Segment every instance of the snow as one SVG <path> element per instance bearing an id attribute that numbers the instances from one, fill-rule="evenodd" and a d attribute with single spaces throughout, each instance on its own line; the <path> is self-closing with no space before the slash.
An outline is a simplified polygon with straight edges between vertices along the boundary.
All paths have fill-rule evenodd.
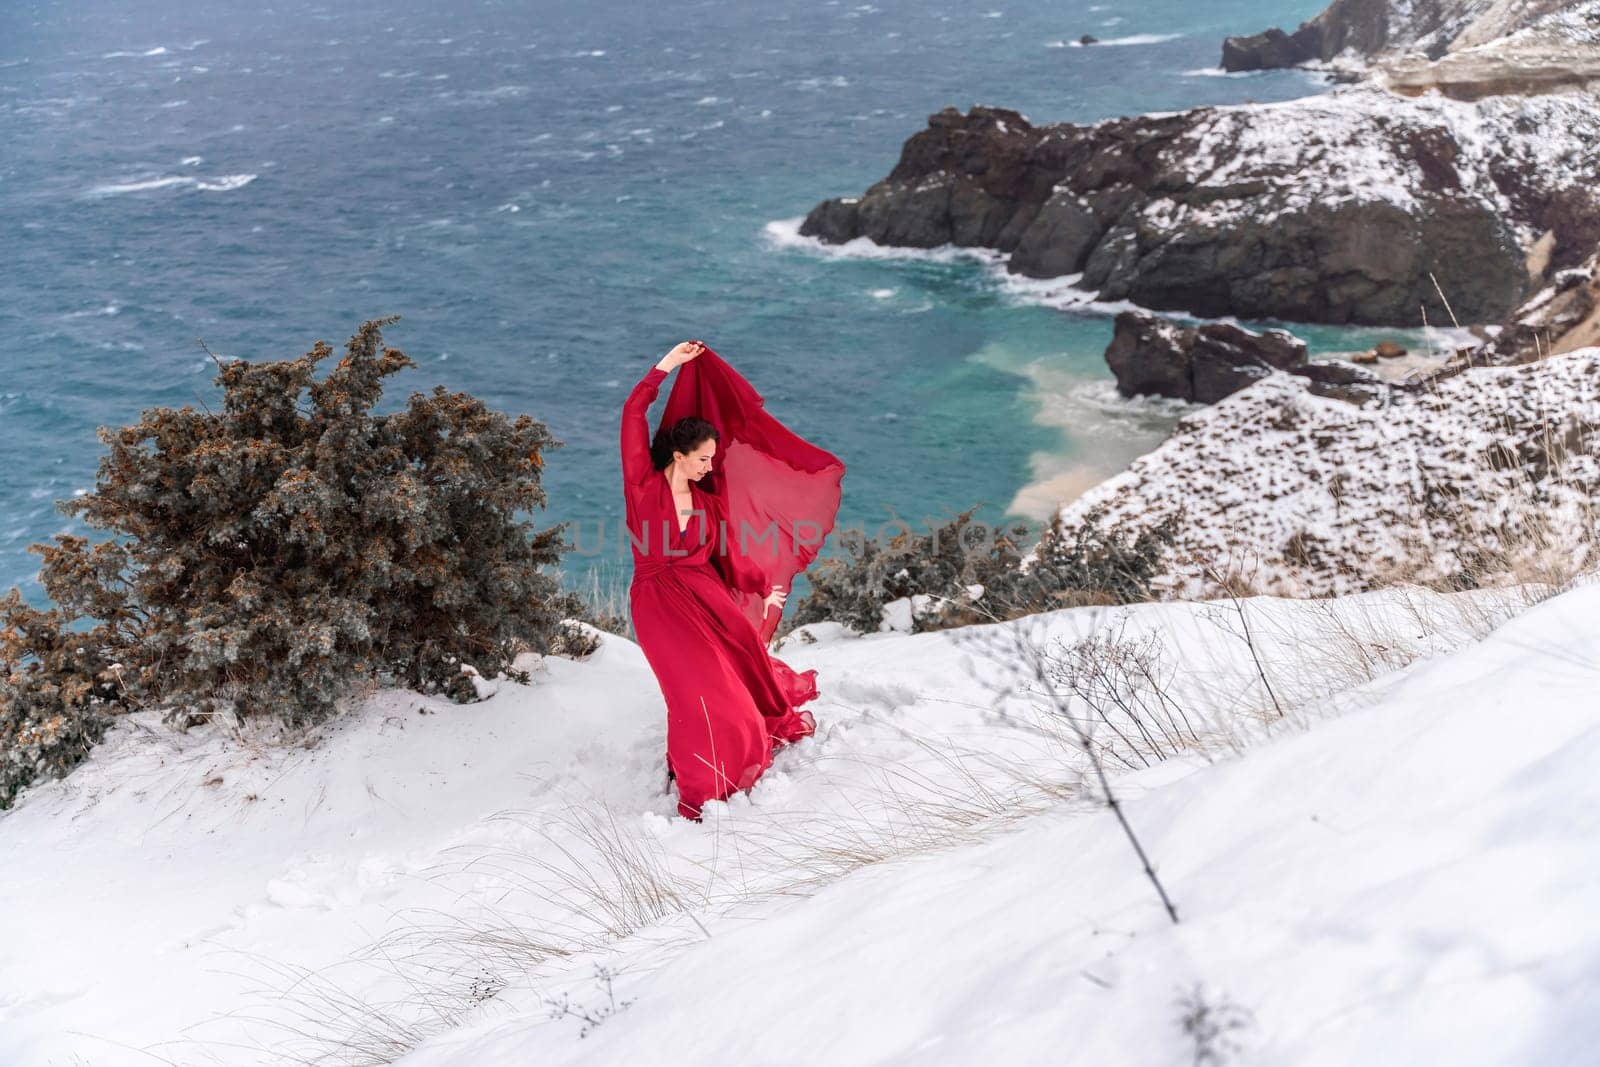
<path id="1" fill-rule="evenodd" d="M 1596 1038 L 1600 933 L 1587 918 L 1596 887 L 1595 831 L 1600 589 L 1584 587 L 1494 629 L 1521 608 L 1515 596 L 1388 591 L 1332 600 L 1178 603 L 1055 611 L 1022 624 L 1038 644 L 1096 637 L 1143 649 L 1199 744 L 1098 737 L 1137 828 L 1184 920 L 1171 927 L 1110 816 L 1080 789 L 1083 757 L 1017 678 L 998 625 L 932 634 L 852 635 L 833 623 L 805 627 L 779 651 L 793 666 L 820 670 L 819 735 L 783 752 L 753 792 L 710 807 L 703 825 L 676 819 L 661 765 L 664 740 L 660 694 L 637 646 L 611 635 L 587 662 L 530 658 L 532 685 L 487 681 L 488 700 L 463 707 L 397 690 L 374 693 L 300 747 L 229 738 L 220 725 L 173 736 L 145 715 L 131 717 L 69 778 L 30 789 L 0 822 L 0 1064 L 304 1063 L 346 1041 L 326 1062 L 378 1062 L 350 1051 L 363 1030 L 408 1067 L 550 1063 L 885 1063 L 1029 1062 L 1045 1046 L 1060 1063 L 1151 1065 L 1190 1061 L 1173 998 L 1194 982 L 1251 1014 L 1239 1037 L 1254 1064 L 1553 1063 Z M 549 1016 L 560 998 L 596 1023 Z M 615 974 L 614 1012 L 598 965 Z"/>
<path id="2" fill-rule="evenodd" d="M 1600 139 L 1600 111 L 1590 93 L 1551 93 L 1529 96 L 1494 96 L 1468 103 L 1433 94 L 1415 98 L 1394 95 L 1373 84 L 1362 84 L 1295 100 L 1203 108 L 1199 122 L 1166 149 L 1168 165 L 1186 174 L 1198 191 L 1212 193 L 1203 207 L 1160 199 L 1145 206 L 1146 217 L 1168 228 L 1224 227 L 1260 218 L 1264 203 L 1279 213 L 1304 211 L 1315 202 L 1385 202 L 1412 214 L 1421 211 L 1419 165 L 1404 156 L 1407 143 L 1430 144 L 1443 139 L 1454 158 L 1447 164 L 1461 184 L 1451 195 L 1478 200 L 1503 218 L 1520 219 L 1522 205 L 1512 203 L 1496 176 L 1511 173 L 1532 187 L 1550 190 L 1585 186 L 1591 181 L 1594 159 L 1585 147 Z M 1271 200 L 1263 198 L 1262 181 L 1272 192 Z M 1529 230 L 1520 235 L 1530 241 L 1539 235 Z"/>
<path id="3" fill-rule="evenodd" d="M 1550 5 L 1548 11 L 1505 33 L 1508 23 L 1494 19 L 1492 15 L 1505 13 L 1505 7 L 1483 20 L 1490 25 L 1485 27 L 1469 26 L 1464 36 L 1474 42 L 1463 48 L 1460 39 L 1452 43 L 1450 52 L 1489 50 L 1499 47 L 1537 42 L 1561 43 L 1570 47 L 1600 44 L 1600 0 L 1566 0 Z M 1517 12 L 1513 5 L 1508 11 Z"/>
<path id="4" fill-rule="evenodd" d="M 1182 513 L 1177 541 L 1169 550 L 1163 590 L 1180 595 L 1207 587 L 1199 560 L 1221 571 L 1235 567 L 1258 590 L 1314 596 L 1352 592 L 1400 574 L 1418 581 L 1445 578 L 1478 549 L 1494 550 L 1501 528 L 1554 538 L 1548 547 L 1557 554 L 1581 552 L 1600 496 L 1600 436 L 1588 429 L 1600 424 L 1600 350 L 1592 347 L 1524 366 L 1472 369 L 1417 393 L 1396 393 L 1386 405 L 1362 407 L 1309 394 L 1305 381 L 1279 371 L 1182 420 L 1168 441 L 1063 508 L 1069 526 L 1095 505 L 1106 505 L 1108 520 L 1150 525 Z M 1311 547 L 1311 559 L 1291 547 L 1297 542 Z M 1573 533 L 1573 545 L 1560 543 L 1564 530 Z"/>
<path id="5" fill-rule="evenodd" d="M 1600 740 L 1588 694 L 1600 679 L 1600 596 L 1592 590 L 1552 604 L 1479 648 L 1414 672 L 1374 707 L 1229 762 L 1143 789 L 1128 809 L 1179 902 L 1183 924 L 1167 924 L 1110 817 L 1062 811 L 1034 818 L 1021 830 L 949 853 L 865 871 L 809 899 L 718 926 L 666 965 L 626 983 L 631 1006 L 580 1041 L 563 1025 L 475 1025 L 402 1062 L 418 1067 L 458 1063 L 636 1064 L 664 1054 L 685 1062 L 964 1064 L 992 1062 L 1082 1064 L 1162 1065 L 1191 1062 L 1174 1001 L 1193 983 L 1249 1012 L 1240 1062 L 1265 1065 L 1582 1063 L 1600 1034 L 1600 940 L 1588 916 L 1600 879 L 1592 838 L 1600 786 L 1590 773 Z M 791 1038 L 795 1017 L 827 1022 L 806 1027 L 803 1047 Z"/>

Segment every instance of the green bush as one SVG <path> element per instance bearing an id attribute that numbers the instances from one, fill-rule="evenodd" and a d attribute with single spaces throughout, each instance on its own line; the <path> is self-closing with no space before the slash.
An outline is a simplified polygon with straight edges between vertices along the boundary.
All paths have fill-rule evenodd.
<path id="1" fill-rule="evenodd" d="M 1025 570 L 1008 571 L 993 589 L 994 608 L 1011 617 L 1082 604 L 1129 604 L 1155 599 L 1154 580 L 1165 573 L 1167 554 L 1174 544 L 1182 515 L 1169 515 L 1153 526 L 1107 521 L 1105 505 L 1088 508 L 1071 527 L 1056 513 L 1042 534 L 1033 559 Z"/>
<path id="2" fill-rule="evenodd" d="M 1017 539 L 1029 535 L 1026 524 L 1016 524 L 1005 534 L 972 519 L 976 506 L 921 535 L 905 524 L 900 532 L 884 540 L 866 537 L 862 530 L 839 530 L 834 542 L 844 557 L 821 559 L 806 573 L 811 589 L 784 626 L 785 632 L 803 624 L 831 620 L 865 633 L 878 632 L 884 606 L 890 601 L 919 594 L 950 598 L 964 597 L 966 585 L 984 582 L 988 576 L 1018 565 Z M 914 620 L 917 629 L 934 628 L 925 617 Z"/>
<path id="3" fill-rule="evenodd" d="M 59 506 L 113 537 L 100 544 L 66 534 L 33 549 L 44 557 L 40 581 L 56 607 L 33 613 L 15 593 L 0 606 L 10 676 L 1 694 L 7 756 L 31 725 L 95 707 L 105 663 L 118 662 L 118 702 L 167 709 L 169 720 L 183 726 L 223 711 L 305 725 L 328 718 L 337 699 L 365 680 L 388 681 L 465 700 L 476 698 L 466 664 L 486 678 L 505 672 L 518 651 L 584 650 L 585 638 L 562 620 L 585 617 L 583 605 L 548 573 L 564 550 L 563 525 L 540 530 L 520 516 L 546 504 L 540 477 L 545 449 L 560 446 L 542 422 L 492 412 L 472 396 L 442 389 L 413 394 L 398 413 L 374 415 L 385 378 L 414 363 L 380 340 L 392 318 L 365 322 L 321 380 L 315 374 L 334 351 L 323 341 L 297 359 L 274 362 L 219 361 L 220 410 L 150 408 L 136 425 L 98 432 L 106 447 L 92 492 Z M 86 715 L 51 744 L 66 758 L 96 736 L 103 723 Z M 75 627 L 83 655 L 66 657 L 57 647 Z"/>
<path id="4" fill-rule="evenodd" d="M 15 588 L 0 601 L 0 810 L 9 807 L 17 792 L 31 780 L 62 775 L 86 756 L 91 746 L 101 738 L 110 720 L 110 714 L 125 705 L 118 667 L 105 656 L 105 632 L 81 633 L 63 629 L 61 612 L 29 608 Z"/>
<path id="5" fill-rule="evenodd" d="M 913 616 L 913 632 L 1010 619 L 1068 606 L 1130 603 L 1154 598 L 1151 581 L 1163 572 L 1163 552 L 1175 540 L 1176 518 L 1147 529 L 1106 523 L 1104 507 L 1089 510 L 1074 527 L 1066 527 L 1058 513 L 1041 532 L 1031 560 L 1021 548 L 1032 532 L 1026 523 L 997 527 L 973 521 L 975 507 L 921 536 L 908 528 L 886 540 L 869 539 L 859 530 L 842 531 L 835 542 L 845 557 L 820 560 L 807 574 L 811 589 L 783 630 L 818 621 L 837 621 L 865 634 L 878 631 L 888 602 L 921 594 L 934 598 L 929 607 Z M 976 598 L 968 590 L 981 585 Z"/>

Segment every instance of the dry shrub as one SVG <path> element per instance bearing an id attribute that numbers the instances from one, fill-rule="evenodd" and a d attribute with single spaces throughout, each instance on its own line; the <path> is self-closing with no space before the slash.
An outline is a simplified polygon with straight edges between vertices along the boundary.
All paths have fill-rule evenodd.
<path id="1" fill-rule="evenodd" d="M 868 539 L 859 531 L 845 531 L 837 540 L 846 558 L 823 560 L 807 574 L 812 590 L 782 627 L 783 633 L 810 622 L 834 620 L 867 634 L 879 631 L 886 605 L 901 598 L 926 596 L 935 606 L 912 616 L 913 631 L 941 630 L 1072 606 L 1123 604 L 1153 599 L 1151 580 L 1160 573 L 1162 551 L 1172 542 L 1176 519 L 1143 529 L 1105 521 L 1104 509 L 1091 510 L 1069 527 L 1058 513 L 1044 529 L 1032 551 L 1022 549 L 1031 532 L 1025 523 L 996 528 L 973 520 L 974 508 L 920 536 L 908 527 L 888 540 Z"/>

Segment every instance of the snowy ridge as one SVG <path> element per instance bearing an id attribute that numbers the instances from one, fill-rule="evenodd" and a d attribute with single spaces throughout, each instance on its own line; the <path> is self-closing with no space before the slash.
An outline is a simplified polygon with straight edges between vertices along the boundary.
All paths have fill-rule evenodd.
<path id="1" fill-rule="evenodd" d="M 1315 596 L 1345 593 L 1394 579 L 1441 580 L 1495 544 L 1502 523 L 1515 532 L 1531 518 L 1581 538 L 1592 526 L 1600 472 L 1600 348 L 1587 348 L 1535 364 L 1469 370 L 1417 394 L 1396 393 L 1388 405 L 1360 407 L 1311 395 L 1300 381 L 1280 371 L 1181 421 L 1167 442 L 1062 510 L 1069 521 L 1098 504 L 1107 505 L 1109 518 L 1151 525 L 1170 515 L 1181 515 L 1179 538 L 1170 555 L 1170 592 L 1205 588 L 1203 566 L 1234 572 L 1260 590 Z"/>
<path id="2" fill-rule="evenodd" d="M 1412 214 L 1423 209 L 1418 193 L 1459 195 L 1476 199 L 1518 226 L 1520 238 L 1529 243 L 1538 236 L 1527 222 L 1527 212 L 1504 191 L 1505 187 L 1550 190 L 1586 183 L 1598 166 L 1587 146 L 1600 139 L 1600 110 L 1593 95 L 1582 93 L 1492 97 L 1470 103 L 1433 95 L 1417 98 L 1400 97 L 1369 84 L 1281 103 L 1240 105 L 1201 110 L 1194 129 L 1171 142 L 1162 152 L 1169 168 L 1186 175 L 1200 195 L 1186 194 L 1187 202 L 1157 198 L 1145 206 L 1145 218 L 1162 229 L 1220 228 L 1248 220 L 1263 225 L 1261 181 L 1273 189 L 1272 214 L 1302 213 L 1314 205 L 1356 201 L 1385 202 Z M 1418 182 L 1417 169 L 1435 174 Z"/>
<path id="3" fill-rule="evenodd" d="M 1532 37 L 1568 44 L 1586 44 L 1594 39 L 1592 15 L 1597 6 L 1595 0 L 1333 0 L 1326 9 L 1304 23 L 1290 36 L 1305 64 L 1359 71 L 1374 61 L 1380 65 L 1404 57 L 1427 60 L 1506 43 L 1514 47 Z M 1230 38 L 1246 48 L 1261 46 L 1263 34 L 1245 38 Z M 1265 52 L 1279 66 L 1282 44 L 1277 52 Z"/>
<path id="4" fill-rule="evenodd" d="M 1498 42 L 1515 46 L 1534 40 L 1558 41 L 1578 45 L 1600 45 L 1600 0 L 1545 0 L 1541 3 L 1527 3 L 1503 3 L 1490 5 L 1490 10 L 1461 30 L 1450 42 L 1450 52 L 1456 53 L 1493 46 Z"/>

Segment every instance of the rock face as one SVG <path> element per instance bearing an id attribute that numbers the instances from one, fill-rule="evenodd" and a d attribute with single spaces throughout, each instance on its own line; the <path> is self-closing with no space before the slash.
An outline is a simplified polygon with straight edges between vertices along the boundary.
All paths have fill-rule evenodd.
<path id="1" fill-rule="evenodd" d="M 1130 311 L 1116 315 L 1113 338 L 1104 355 L 1123 396 L 1156 395 L 1201 403 L 1214 403 L 1280 369 L 1309 380 L 1312 393 L 1358 403 L 1373 399 L 1385 388 L 1381 379 L 1348 363 L 1309 363 L 1305 343 L 1284 330 L 1251 331 L 1225 322 L 1186 327 L 1144 312 Z"/>
<path id="2" fill-rule="evenodd" d="M 1276 27 L 1254 35 L 1226 38 L 1223 45 L 1222 68 L 1230 72 L 1242 72 L 1286 68 L 1321 59 L 1320 35 L 1308 31 L 1309 22 L 1292 35 Z"/>
<path id="3" fill-rule="evenodd" d="M 1538 40 L 1510 42 L 1456 53 L 1431 61 L 1419 56 L 1405 56 L 1383 62 L 1377 74 L 1389 90 L 1411 96 L 1434 91 L 1455 99 L 1472 100 L 1505 93 L 1534 94 L 1575 87 L 1593 90 L 1600 81 L 1600 47 L 1580 48 Z"/>
<path id="4" fill-rule="evenodd" d="M 1577 562 L 1600 499 L 1600 350 L 1592 347 L 1523 366 L 1469 369 L 1422 389 L 1390 389 L 1381 403 L 1359 407 L 1320 400 L 1295 376 L 1277 373 L 1180 421 L 1167 442 L 1062 509 L 1069 528 L 1096 506 L 1106 506 L 1106 521 L 1127 521 L 1135 530 L 1175 519 L 1178 536 L 1165 557 L 1164 595 L 1216 595 L 1204 567 L 1227 571 L 1262 592 L 1301 596 L 1343 595 L 1399 581 L 1454 583 L 1464 574 L 1501 569 L 1520 544 Z"/>
<path id="5" fill-rule="evenodd" d="M 1600 90 L 1600 0 L 1574 0 L 1554 5 L 1538 0 L 1517 4 L 1493 4 L 1452 40 L 1442 56 L 1411 54 L 1381 57 L 1375 77 L 1389 90 L 1409 95 L 1436 92 L 1456 99 L 1471 100 L 1504 93 L 1533 94 L 1572 89 Z"/>
<path id="6" fill-rule="evenodd" d="M 1308 380 L 1311 394 L 1362 406 L 1374 401 L 1382 401 L 1394 388 L 1403 388 L 1353 364 L 1341 361 L 1309 362 L 1289 370 L 1291 374 Z"/>
<path id="7" fill-rule="evenodd" d="M 1248 36 L 1225 39 L 1221 64 L 1228 71 L 1247 71 L 1345 59 L 1367 59 L 1410 52 L 1434 61 L 1452 51 L 1477 47 L 1542 22 L 1558 20 L 1590 5 L 1572 0 L 1521 0 L 1513 3 L 1478 0 L 1333 0 L 1329 7 L 1290 34 L 1276 28 Z"/>
<path id="8" fill-rule="evenodd" d="M 1381 325 L 1499 321 L 1552 271 L 1581 262 L 1600 223 L 1600 155 L 1584 149 L 1600 138 L 1600 99 L 1588 94 L 1496 97 L 1470 104 L 1431 95 L 1411 100 L 1365 84 L 1280 104 L 1198 109 L 1079 125 L 1035 126 L 1016 111 L 995 107 L 945 108 L 906 142 L 894 171 L 860 196 L 823 201 L 807 215 L 799 232 L 833 243 L 864 236 L 880 244 L 918 247 L 981 246 L 1009 253 L 1007 270 L 1036 278 L 1081 274 L 1079 284 L 1104 298 L 1199 315 Z M 1550 233 L 1550 254 L 1530 280 L 1528 249 Z"/>
<path id="9" fill-rule="evenodd" d="M 1600 345 L 1600 250 L 1580 265 L 1554 272 L 1547 284 L 1515 310 L 1501 325 L 1484 330 L 1475 330 L 1484 341 L 1482 345 L 1459 348 L 1447 362 L 1418 383 L 1425 386 L 1475 367 L 1522 365 Z"/>
<path id="10" fill-rule="evenodd" d="M 1484 350 L 1467 354 L 1466 358 L 1475 363 L 1508 364 L 1526 363 L 1592 346 L 1600 346 L 1600 251 L 1582 265 L 1556 273 L 1548 285 L 1517 309 Z"/>

